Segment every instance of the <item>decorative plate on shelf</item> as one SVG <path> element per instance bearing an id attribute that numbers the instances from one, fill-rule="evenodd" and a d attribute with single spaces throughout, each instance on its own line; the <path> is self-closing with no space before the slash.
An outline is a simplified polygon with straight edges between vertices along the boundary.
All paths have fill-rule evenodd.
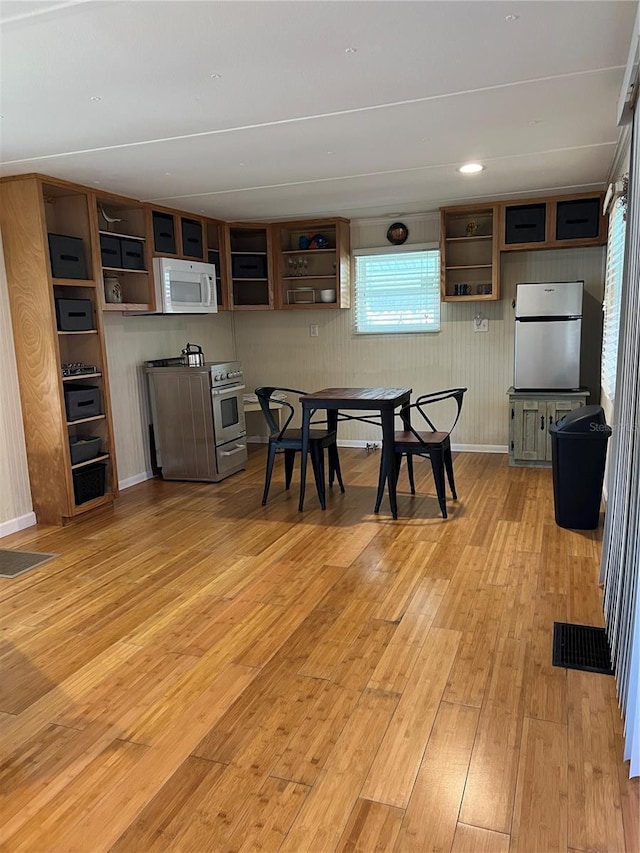
<path id="1" fill-rule="evenodd" d="M 407 226 L 404 223 L 396 222 L 389 226 L 386 236 L 388 241 L 394 245 L 401 245 L 407 240 L 409 233 Z"/>

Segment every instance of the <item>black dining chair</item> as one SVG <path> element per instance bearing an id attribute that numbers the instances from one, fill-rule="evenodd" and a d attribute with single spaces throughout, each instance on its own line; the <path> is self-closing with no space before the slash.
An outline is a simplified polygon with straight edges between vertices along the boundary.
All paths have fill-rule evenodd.
<path id="1" fill-rule="evenodd" d="M 282 396 L 290 393 L 298 398 L 308 393 L 295 389 L 266 386 L 255 390 L 263 414 L 268 426 L 269 432 L 268 452 L 262 506 L 266 505 L 269 492 L 276 454 L 280 452 L 284 453 L 285 473 L 285 489 L 289 489 L 292 477 L 295 455 L 302 447 L 302 429 L 289 427 L 296 413 L 294 405 Z M 339 461 L 335 430 L 311 428 L 309 432 L 309 449 L 319 501 L 322 509 L 326 509 L 324 450 L 328 448 L 329 464 L 329 486 L 333 485 L 334 475 L 343 494 L 344 490 Z M 282 427 L 273 412 L 279 406 L 289 411 Z"/>
<path id="2" fill-rule="evenodd" d="M 450 440 L 450 435 L 459 420 L 466 388 L 455 388 L 422 395 L 402 413 L 405 430 L 395 432 L 393 451 L 396 461 L 396 482 L 399 475 L 403 455 L 407 457 L 407 466 L 411 493 L 416 494 L 413 467 L 413 457 L 418 456 L 430 459 L 439 504 L 443 518 L 447 518 L 445 487 L 445 470 L 453 499 L 457 499 L 454 478 Z M 447 400 L 453 398 L 457 407 L 453 422 L 447 431 L 439 431 L 426 411 L 427 407 Z M 385 475 L 381 458 L 375 513 L 379 511 L 384 491 Z M 413 412 L 418 413 L 429 430 L 420 429 L 411 424 L 410 419 Z M 418 427 L 424 426 L 421 422 Z"/>

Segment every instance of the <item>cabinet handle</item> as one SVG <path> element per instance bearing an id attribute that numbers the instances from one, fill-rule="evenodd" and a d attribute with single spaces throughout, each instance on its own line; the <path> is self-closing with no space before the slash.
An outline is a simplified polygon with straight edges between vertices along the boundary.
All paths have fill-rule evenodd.
<path id="1" fill-rule="evenodd" d="M 513 407 L 512 406 L 511 413 L 511 419 L 514 419 L 515 415 L 515 412 Z"/>
<path id="2" fill-rule="evenodd" d="M 541 416 L 540 421 L 540 430 L 544 430 L 544 416 Z"/>
<path id="3" fill-rule="evenodd" d="M 550 415 L 549 418 L 549 425 L 550 427 L 553 423 L 553 415 Z"/>

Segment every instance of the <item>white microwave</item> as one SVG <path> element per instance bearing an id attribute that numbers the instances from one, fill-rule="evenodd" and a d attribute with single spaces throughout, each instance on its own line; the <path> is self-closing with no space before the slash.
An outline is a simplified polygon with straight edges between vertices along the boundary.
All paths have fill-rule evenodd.
<path id="1" fill-rule="evenodd" d="M 156 310 L 161 313 L 189 313 L 193 314 L 206 313 L 217 313 L 217 306 L 215 268 L 213 264 L 170 258 L 154 258 L 153 265 L 156 301 Z"/>

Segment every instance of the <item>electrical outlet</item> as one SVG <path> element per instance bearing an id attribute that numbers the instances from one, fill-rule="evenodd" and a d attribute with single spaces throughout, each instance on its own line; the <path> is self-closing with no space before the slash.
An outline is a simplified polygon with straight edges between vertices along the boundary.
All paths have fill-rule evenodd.
<path id="1" fill-rule="evenodd" d="M 489 328 L 488 323 L 488 318 L 474 318 L 474 332 L 488 332 Z"/>
<path id="2" fill-rule="evenodd" d="M 310 324 L 309 328 L 310 330 L 310 336 L 313 337 L 318 337 L 319 333 L 319 331 L 318 324 Z"/>

